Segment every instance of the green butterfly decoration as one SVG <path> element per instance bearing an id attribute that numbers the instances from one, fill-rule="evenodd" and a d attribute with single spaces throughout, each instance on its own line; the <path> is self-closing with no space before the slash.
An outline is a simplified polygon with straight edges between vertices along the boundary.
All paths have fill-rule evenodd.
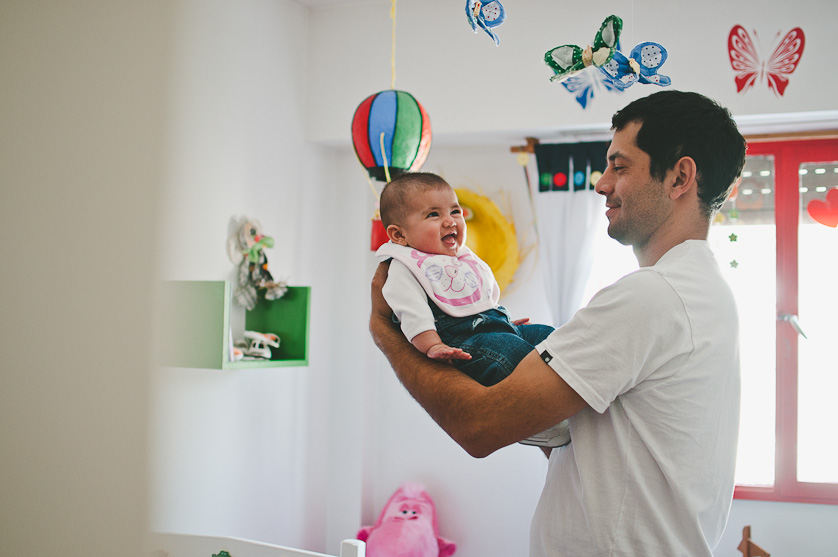
<path id="1" fill-rule="evenodd" d="M 605 65 L 612 59 L 617 48 L 623 23 L 622 19 L 614 14 L 604 20 L 593 41 L 593 45 L 584 49 L 575 45 L 564 45 L 556 47 L 546 52 L 544 56 L 545 63 L 554 71 L 555 75 L 551 77 L 551 81 L 560 81 L 572 76 L 592 65 L 598 67 Z"/>

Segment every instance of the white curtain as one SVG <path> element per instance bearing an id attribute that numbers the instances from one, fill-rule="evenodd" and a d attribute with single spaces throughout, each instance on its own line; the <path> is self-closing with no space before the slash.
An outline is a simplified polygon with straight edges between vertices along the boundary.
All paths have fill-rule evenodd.
<path id="1" fill-rule="evenodd" d="M 531 182 L 538 229 L 541 267 L 544 277 L 548 301 L 555 325 L 560 326 L 570 320 L 582 304 L 586 284 L 590 275 L 594 258 L 593 247 L 595 236 L 606 228 L 604 197 L 590 189 L 591 171 L 591 162 L 597 167 L 604 167 L 605 157 L 600 161 L 594 154 L 596 160 L 588 162 L 583 167 L 577 157 L 575 167 L 585 173 L 585 188 L 575 191 L 572 183 L 567 191 L 539 191 L 538 180 Z M 542 161 L 538 164 L 542 173 L 549 164 Z M 568 172 L 572 179 L 574 171 L 572 161 Z"/>
<path id="2" fill-rule="evenodd" d="M 547 291 L 547 295 L 555 326 L 560 326 L 570 320 L 581 305 L 585 287 L 591 271 L 594 257 L 593 246 L 596 229 L 606 227 L 604 198 L 591 189 L 574 192 L 541 192 L 535 194 L 535 200 L 539 230 L 541 266 Z"/>

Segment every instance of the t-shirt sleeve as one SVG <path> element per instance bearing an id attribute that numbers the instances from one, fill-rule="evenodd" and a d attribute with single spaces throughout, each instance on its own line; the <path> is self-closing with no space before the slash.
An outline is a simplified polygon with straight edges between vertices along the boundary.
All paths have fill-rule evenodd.
<path id="1" fill-rule="evenodd" d="M 425 291 L 407 267 L 393 258 L 388 271 L 388 277 L 382 290 L 385 299 L 399 321 L 403 333 L 409 342 L 417 335 L 428 330 L 435 330 L 435 320 Z"/>
<path id="2" fill-rule="evenodd" d="M 671 359 L 687 354 L 692 350 L 692 342 L 683 304 L 676 293 L 663 277 L 654 271 L 640 270 L 625 277 L 616 283 L 602 290 L 566 324 L 555 331 L 535 348 L 545 362 L 551 367 L 597 412 L 603 413 L 616 397 L 629 391 L 654 374 L 669 369 L 664 364 Z M 666 377 L 654 377 L 656 381 Z"/>

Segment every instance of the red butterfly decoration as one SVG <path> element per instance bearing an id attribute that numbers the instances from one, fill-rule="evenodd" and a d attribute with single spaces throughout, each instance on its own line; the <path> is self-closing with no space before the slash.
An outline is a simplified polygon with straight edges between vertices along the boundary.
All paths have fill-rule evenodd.
<path id="1" fill-rule="evenodd" d="M 746 91 L 754 85 L 757 80 L 766 80 L 770 89 L 776 94 L 783 95 L 789 81 L 789 77 L 795 70 L 801 58 L 804 49 L 805 39 L 803 31 L 797 27 L 788 32 L 774 51 L 768 60 L 762 60 L 749 33 L 740 25 L 735 25 L 730 32 L 728 40 L 728 51 L 731 65 L 736 74 L 735 80 L 738 92 Z"/>

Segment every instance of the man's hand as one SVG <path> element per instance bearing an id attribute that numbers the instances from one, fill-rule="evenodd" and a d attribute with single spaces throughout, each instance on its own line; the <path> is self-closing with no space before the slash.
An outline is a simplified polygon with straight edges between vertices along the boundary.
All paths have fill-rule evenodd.
<path id="1" fill-rule="evenodd" d="M 390 262 L 389 260 L 379 264 L 373 277 L 371 287 L 371 320 L 370 327 L 374 339 L 378 345 L 375 332 L 373 330 L 374 325 L 380 325 L 385 324 L 390 328 L 394 327 L 391 317 L 392 311 L 385 299 L 382 293 L 382 289 L 386 281 Z"/>

